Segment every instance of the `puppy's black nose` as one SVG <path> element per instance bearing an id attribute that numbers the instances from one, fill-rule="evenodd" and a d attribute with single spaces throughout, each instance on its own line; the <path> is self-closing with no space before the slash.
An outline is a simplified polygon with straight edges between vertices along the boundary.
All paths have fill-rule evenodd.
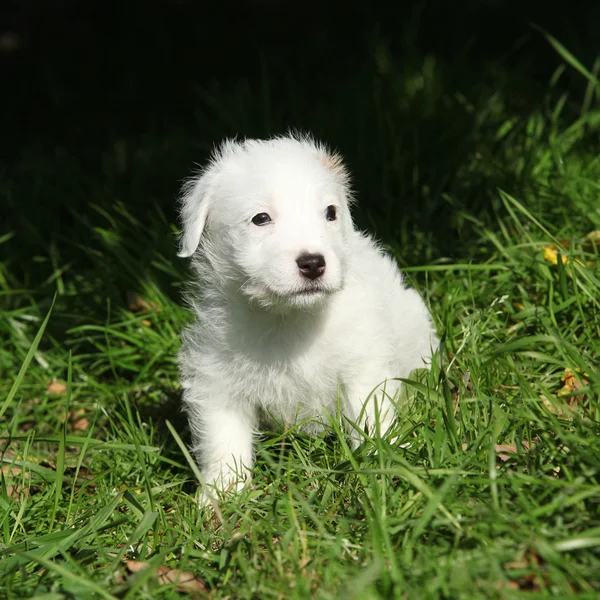
<path id="1" fill-rule="evenodd" d="M 322 276 L 325 271 L 325 260 L 323 254 L 314 254 L 306 253 L 299 256 L 296 260 L 296 262 L 303 276 L 311 280 L 317 279 L 318 277 Z"/>

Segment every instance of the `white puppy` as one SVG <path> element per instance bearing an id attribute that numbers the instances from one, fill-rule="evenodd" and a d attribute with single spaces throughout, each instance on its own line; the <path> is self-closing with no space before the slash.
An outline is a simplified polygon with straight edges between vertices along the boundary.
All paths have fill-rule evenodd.
<path id="1" fill-rule="evenodd" d="M 184 331 L 180 362 L 184 392 L 183 399 L 193 437 L 193 447 L 206 483 L 222 489 L 242 483 L 253 463 L 253 442 L 260 423 L 267 417 L 283 425 L 302 423 L 305 430 L 316 432 L 340 409 L 345 418 L 371 433 L 384 434 L 392 422 L 400 381 L 416 368 L 423 367 L 437 343 L 426 307 L 416 292 L 406 288 L 394 262 L 367 236 L 355 230 L 349 210 L 350 196 L 347 173 L 340 158 L 307 137 L 289 136 L 267 140 L 225 141 L 204 171 L 185 186 L 182 201 L 183 232 L 180 256 L 191 257 L 200 285 L 188 295 L 196 321 Z"/>

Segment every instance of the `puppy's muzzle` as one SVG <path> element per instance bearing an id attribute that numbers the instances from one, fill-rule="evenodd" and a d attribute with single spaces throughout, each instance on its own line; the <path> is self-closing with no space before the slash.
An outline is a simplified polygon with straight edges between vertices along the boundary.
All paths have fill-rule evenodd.
<path id="1" fill-rule="evenodd" d="M 321 254 L 303 253 L 295 260 L 303 277 L 306 277 L 307 279 L 314 280 L 320 277 L 324 274 L 326 266 L 325 257 Z"/>

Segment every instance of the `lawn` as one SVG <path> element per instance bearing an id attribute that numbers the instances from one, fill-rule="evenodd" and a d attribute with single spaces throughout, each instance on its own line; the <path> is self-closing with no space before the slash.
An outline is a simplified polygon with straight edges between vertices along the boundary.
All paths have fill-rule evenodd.
<path id="1" fill-rule="evenodd" d="M 345 97 L 342 111 L 323 104 L 312 106 L 292 79 L 279 86 L 263 63 L 258 89 L 244 81 L 195 88 L 203 139 L 192 142 L 176 115 L 172 127 L 144 130 L 101 146 L 97 139 L 79 140 L 63 116 L 70 142 L 51 147 L 29 130 L 27 147 L 3 169 L 0 190 L 8 219 L 0 239 L 0 381 L 0 597 L 45 599 L 206 597 L 217 598 L 597 598 L 600 590 L 600 84 L 597 78 L 600 62 L 583 64 L 555 39 L 535 30 L 530 37 L 545 47 L 552 69 L 532 83 L 530 67 L 498 62 L 474 85 L 459 76 L 465 52 L 444 63 L 435 53 L 414 54 L 401 64 L 385 39 L 371 38 L 369 56 L 336 92 L 323 88 L 324 98 Z M 175 257 L 176 224 L 172 203 L 179 181 L 222 135 L 238 132 L 265 136 L 290 125 L 311 128 L 346 154 L 358 191 L 357 223 L 378 235 L 430 308 L 443 342 L 429 374 L 406 381 L 406 402 L 391 439 L 368 439 L 354 452 L 335 421 L 328 436 L 312 437 L 298 431 L 268 432 L 260 442 L 252 484 L 239 497 L 227 497 L 215 511 L 197 507 L 195 468 L 187 452 L 188 432 L 181 412 L 176 358 L 180 330 L 189 318 L 179 295 L 187 277 L 186 264 Z M 85 112 L 54 80 L 46 85 L 75 120 Z M 49 139 L 60 125 L 49 123 Z"/>

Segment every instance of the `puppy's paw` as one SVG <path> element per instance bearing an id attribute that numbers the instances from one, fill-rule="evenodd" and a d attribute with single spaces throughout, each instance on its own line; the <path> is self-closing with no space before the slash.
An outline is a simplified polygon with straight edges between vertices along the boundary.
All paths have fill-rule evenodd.
<path id="1" fill-rule="evenodd" d="M 200 485 L 197 490 L 195 499 L 200 509 L 205 508 L 209 509 L 218 507 L 219 503 L 218 495 L 214 490 L 210 490 L 205 486 Z"/>
<path id="2" fill-rule="evenodd" d="M 240 473 L 229 469 L 224 472 L 213 473 L 206 477 L 205 482 L 198 489 L 196 499 L 200 507 L 215 507 L 227 497 L 234 497 L 240 493 L 250 479 L 250 471 L 244 470 Z"/>

